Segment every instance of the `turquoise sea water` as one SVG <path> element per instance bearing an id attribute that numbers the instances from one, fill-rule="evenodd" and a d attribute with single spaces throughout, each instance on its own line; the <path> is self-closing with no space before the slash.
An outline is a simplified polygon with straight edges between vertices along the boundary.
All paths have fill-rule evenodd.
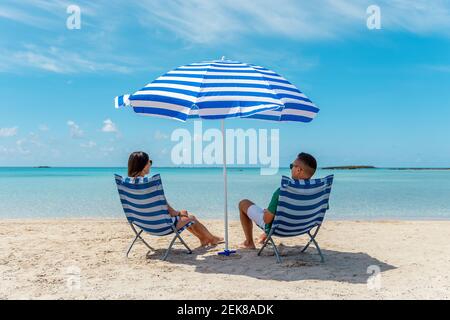
<path id="1" fill-rule="evenodd" d="M 0 218 L 31 218 L 124 217 L 115 186 L 113 173 L 126 174 L 126 168 L 0 168 Z M 314 177 L 321 177 L 333 173 L 335 177 L 330 203 L 330 210 L 327 214 L 327 219 L 450 219 L 450 171 L 430 171 L 370 169 L 366 170 L 319 170 Z M 152 168 L 151 174 L 161 173 L 167 198 L 173 207 L 180 209 L 184 208 L 203 218 L 223 218 L 223 181 L 222 170 L 218 168 Z M 281 174 L 289 174 L 289 169 L 281 169 L 278 176 L 261 176 L 259 169 L 228 169 L 229 198 L 229 214 L 231 219 L 238 219 L 237 202 L 245 197 L 266 208 L 274 190 L 279 186 Z"/>

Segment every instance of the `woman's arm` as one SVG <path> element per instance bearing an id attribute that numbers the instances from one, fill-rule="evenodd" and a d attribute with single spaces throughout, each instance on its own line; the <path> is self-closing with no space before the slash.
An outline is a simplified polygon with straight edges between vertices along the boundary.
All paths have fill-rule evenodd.
<path id="1" fill-rule="evenodd" d="M 179 216 L 180 214 L 181 213 L 173 208 L 168 204 L 168 207 L 169 215 L 175 217 L 175 216 Z"/>
<path id="2" fill-rule="evenodd" d="M 188 212 L 186 210 L 182 210 L 178 211 L 173 208 L 168 204 L 168 209 L 170 217 L 171 216 L 184 216 L 188 217 Z"/>

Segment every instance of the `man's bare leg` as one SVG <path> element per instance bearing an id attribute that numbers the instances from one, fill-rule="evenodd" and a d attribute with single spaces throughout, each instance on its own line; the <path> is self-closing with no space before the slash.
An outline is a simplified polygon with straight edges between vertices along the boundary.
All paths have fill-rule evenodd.
<path id="1" fill-rule="evenodd" d="M 253 239 L 253 224 L 252 220 L 248 217 L 247 212 L 249 207 L 254 204 L 253 202 L 247 199 L 244 199 L 239 202 L 240 219 L 246 240 L 241 244 L 241 247 L 251 249 L 256 249 Z"/>

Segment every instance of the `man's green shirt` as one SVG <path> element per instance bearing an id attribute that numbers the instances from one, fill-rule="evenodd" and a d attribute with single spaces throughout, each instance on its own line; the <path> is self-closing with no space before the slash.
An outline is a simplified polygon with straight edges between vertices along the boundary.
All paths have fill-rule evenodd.
<path id="1" fill-rule="evenodd" d="M 267 210 L 274 214 L 275 216 L 277 208 L 279 199 L 280 189 L 279 187 L 275 192 L 274 192 L 269 205 L 267 208 Z M 268 223 L 270 224 L 265 224 L 265 231 L 268 235 L 272 226 L 272 223 Z"/>

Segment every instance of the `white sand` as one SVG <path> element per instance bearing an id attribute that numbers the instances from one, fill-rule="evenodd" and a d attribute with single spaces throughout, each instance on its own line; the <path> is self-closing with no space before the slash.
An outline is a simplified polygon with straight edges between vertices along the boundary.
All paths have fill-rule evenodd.
<path id="1" fill-rule="evenodd" d="M 134 236 L 125 220 L 0 220 L 0 299 L 215 299 L 355 299 L 383 299 L 450 298 L 450 221 L 355 222 L 337 221 L 326 221 L 317 238 L 327 260 L 322 265 L 313 247 L 304 254 L 298 253 L 308 238 L 304 237 L 282 239 L 283 264 L 277 264 L 271 249 L 267 250 L 262 257 L 257 257 L 256 251 L 240 251 L 234 258 L 222 258 L 216 255 L 222 246 L 207 251 L 197 248 L 192 255 L 185 254 L 181 245 L 177 245 L 165 263 L 160 259 L 171 238 L 167 237 L 157 238 L 144 236 L 158 250 L 146 256 L 147 248 L 141 243 L 137 243 L 127 260 L 124 256 L 125 249 Z M 235 248 L 244 239 L 238 221 L 232 221 L 230 228 L 231 247 Z M 223 234 L 223 221 L 205 221 L 204 223 L 218 234 Z M 368 266 L 381 270 L 380 282 L 369 280 Z M 197 240 L 185 230 L 183 236 L 191 247 L 197 247 Z"/>

